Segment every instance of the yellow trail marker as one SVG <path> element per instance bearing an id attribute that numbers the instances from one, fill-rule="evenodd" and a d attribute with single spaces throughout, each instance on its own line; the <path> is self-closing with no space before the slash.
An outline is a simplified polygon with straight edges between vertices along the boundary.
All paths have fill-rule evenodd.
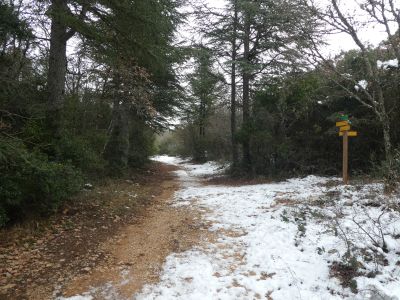
<path id="1" fill-rule="evenodd" d="M 349 122 L 345 121 L 340 121 L 342 122 L 336 122 L 336 126 L 338 126 L 340 131 L 339 136 L 343 137 L 343 142 L 342 140 L 343 146 L 343 153 L 342 170 L 343 182 L 346 186 L 347 185 L 349 181 L 348 170 L 348 159 L 349 145 L 348 143 L 349 137 L 356 137 L 357 135 L 357 131 L 350 131 L 350 127 Z"/>
<path id="2" fill-rule="evenodd" d="M 358 134 L 358 132 L 356 131 L 348 131 L 347 133 L 349 137 L 356 137 Z M 339 136 L 343 136 L 344 134 L 344 132 L 339 132 Z"/>
<path id="3" fill-rule="evenodd" d="M 339 128 L 340 130 L 340 132 L 347 131 L 351 130 L 350 129 L 350 125 L 346 125 L 348 126 L 343 126 Z"/>
<path id="4" fill-rule="evenodd" d="M 339 121 L 341 122 L 336 122 L 336 127 L 340 127 L 349 125 L 349 122 L 347 121 Z"/>

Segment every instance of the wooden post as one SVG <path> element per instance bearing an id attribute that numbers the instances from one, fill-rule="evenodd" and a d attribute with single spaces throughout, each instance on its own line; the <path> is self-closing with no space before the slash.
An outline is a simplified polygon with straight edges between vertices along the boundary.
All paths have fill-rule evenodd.
<path id="1" fill-rule="evenodd" d="M 344 132 L 343 133 L 343 181 L 346 186 L 348 183 L 348 132 L 346 131 Z"/>
<path id="2" fill-rule="evenodd" d="M 348 140 L 349 137 L 356 137 L 357 135 L 357 131 L 350 131 L 350 122 L 347 115 L 342 114 L 338 122 L 336 122 L 336 127 L 339 127 L 339 136 L 343 136 L 343 167 L 342 165 L 343 171 L 342 169 L 343 175 L 342 173 L 343 178 L 343 182 L 346 186 L 347 185 L 349 181 L 348 174 Z"/>

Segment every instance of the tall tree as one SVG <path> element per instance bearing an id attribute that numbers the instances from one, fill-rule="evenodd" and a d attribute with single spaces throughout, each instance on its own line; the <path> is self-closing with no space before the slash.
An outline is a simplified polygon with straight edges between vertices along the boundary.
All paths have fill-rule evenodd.
<path id="1" fill-rule="evenodd" d="M 227 77 L 226 81 L 230 88 L 230 124 L 231 144 L 230 148 L 232 164 L 231 166 L 232 172 L 235 172 L 239 166 L 239 151 L 237 135 L 237 122 L 238 118 L 237 114 L 239 106 L 238 95 L 238 84 L 241 80 L 237 74 L 238 64 L 238 52 L 241 46 L 241 42 L 238 37 L 239 23 L 239 0 L 232 0 L 227 2 L 226 6 L 221 9 L 211 8 L 203 3 L 202 5 L 196 7 L 196 14 L 199 20 L 201 33 L 206 39 L 205 44 L 213 51 L 214 55 L 218 58 L 219 68 Z"/>
<path id="2" fill-rule="evenodd" d="M 243 47 L 242 70 L 242 75 L 243 93 L 242 100 L 243 106 L 242 108 L 243 112 L 242 127 L 245 132 L 242 139 L 243 151 L 243 155 L 242 162 L 243 166 L 246 171 L 251 171 L 251 164 L 250 141 L 250 135 L 249 133 L 251 121 L 250 120 L 250 81 L 251 77 L 250 68 L 251 63 L 250 52 L 251 16 L 250 9 L 246 7 L 243 11 Z"/>
<path id="3" fill-rule="evenodd" d="M 198 132 L 194 136 L 194 159 L 197 161 L 206 161 L 206 140 L 207 122 L 210 115 L 212 107 L 215 105 L 219 97 L 220 88 L 219 84 L 222 80 L 221 76 L 213 70 L 213 60 L 211 51 L 202 45 L 199 45 L 194 48 L 194 56 L 196 63 L 195 69 L 193 73 L 189 75 L 189 81 L 190 85 L 192 102 L 189 113 L 190 122 L 195 124 Z"/>
<path id="4" fill-rule="evenodd" d="M 48 128 L 52 131 L 52 135 L 59 138 L 61 134 L 63 114 L 62 112 L 64 104 L 65 85 L 67 65 L 67 54 L 66 49 L 68 40 L 76 33 L 76 28 L 70 25 L 74 24 L 74 19 L 76 18 L 82 21 L 86 14 L 87 8 L 86 4 L 82 5 L 78 16 L 74 15 L 68 5 L 68 1 L 64 0 L 51 0 L 51 4 L 49 10 L 49 14 L 51 18 L 50 44 L 47 85 L 48 93 L 48 104 L 46 116 L 47 124 Z"/>
<path id="5" fill-rule="evenodd" d="M 236 114 L 237 112 L 237 84 L 236 71 L 237 49 L 237 42 L 238 20 L 238 9 L 237 0 L 233 0 L 232 6 L 233 10 L 233 14 L 232 23 L 233 24 L 231 42 L 231 82 L 230 80 L 231 88 L 231 99 L 230 108 L 231 116 L 230 120 L 231 124 L 231 133 L 232 161 L 233 171 L 238 167 L 239 159 L 238 147 L 236 134 L 237 128 L 236 120 L 237 118 Z"/>
<path id="6" fill-rule="evenodd" d="M 240 64 L 243 88 L 243 118 L 241 139 L 243 147 L 242 165 L 248 173 L 252 170 L 251 147 L 251 110 L 252 90 L 255 84 L 263 82 L 267 83 L 269 79 L 275 76 L 281 76 L 286 72 L 307 68 L 301 54 L 301 50 L 308 47 L 311 41 L 309 36 L 313 36 L 316 25 L 315 19 L 301 0 L 258 1 L 252 0 L 241 0 L 238 2 L 240 16 L 239 37 L 243 46 Z"/>
<path id="7" fill-rule="evenodd" d="M 107 85 L 109 98 L 113 99 L 113 119 L 110 129 L 110 138 L 105 148 L 105 156 L 116 170 L 122 170 L 127 166 L 129 149 L 133 147 L 134 138 L 130 138 L 131 134 L 130 128 L 131 124 L 130 119 L 140 118 L 151 126 L 157 125 L 157 116 L 175 104 L 176 100 L 172 98 L 177 87 L 175 75 L 172 66 L 177 60 L 172 42 L 173 37 L 178 21 L 177 2 L 172 0 L 157 1 L 124 1 L 120 2 L 104 1 L 107 6 L 107 10 L 95 8 L 91 10 L 99 19 L 100 37 L 89 42 L 93 50 L 93 58 L 106 66 Z"/>
<path id="8" fill-rule="evenodd" d="M 258 1 L 252 0 L 230 0 L 224 9 L 213 9 L 204 5 L 199 8 L 204 34 L 208 43 L 219 56 L 220 66 L 230 77 L 231 93 L 231 108 L 232 158 L 234 166 L 238 161 L 238 154 L 237 143 L 239 139 L 242 145 L 242 153 L 241 166 L 248 172 L 252 171 L 251 148 L 251 123 L 253 90 L 255 85 L 267 82 L 269 77 L 280 76 L 285 72 L 303 68 L 307 65 L 300 55 L 301 50 L 309 45 L 309 35 L 313 35 L 315 24 L 315 19 L 309 12 L 301 0 Z M 242 129 L 236 134 L 236 127 L 237 91 L 238 83 L 241 83 L 242 111 Z M 229 64 L 229 69 L 224 67 Z"/>

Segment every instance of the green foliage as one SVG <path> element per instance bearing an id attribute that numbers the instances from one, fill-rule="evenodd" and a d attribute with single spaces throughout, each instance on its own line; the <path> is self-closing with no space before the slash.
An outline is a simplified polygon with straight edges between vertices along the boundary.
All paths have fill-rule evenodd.
<path id="1" fill-rule="evenodd" d="M 156 149 L 155 149 L 157 154 L 174 156 L 178 156 L 180 155 L 179 150 L 180 143 L 176 136 L 175 132 L 168 131 L 156 136 L 155 139 L 155 145 Z"/>
<path id="2" fill-rule="evenodd" d="M 215 70 L 213 66 L 215 59 L 212 55 L 211 50 L 202 45 L 197 45 L 192 49 L 193 57 L 195 60 L 195 67 L 193 72 L 188 75 L 190 94 L 188 98 L 188 104 L 184 115 L 186 127 L 181 135 L 183 144 L 182 150 L 182 154 L 193 157 L 191 158 L 198 162 L 204 162 L 210 159 L 209 152 L 213 152 L 213 136 L 211 118 L 215 114 L 216 104 L 221 95 L 223 90 L 221 84 L 223 80 L 222 75 Z"/>
<path id="3" fill-rule="evenodd" d="M 341 283 L 342 287 L 348 287 L 354 293 L 358 292 L 357 286 L 357 282 L 354 278 L 360 275 L 360 264 L 355 256 L 348 251 L 342 256 L 342 260 L 333 262 L 330 268 L 330 274 L 333 276 L 338 278 Z"/>
<path id="4" fill-rule="evenodd" d="M 358 288 L 357 281 L 354 279 L 352 279 L 349 283 L 349 287 L 352 292 L 356 294 L 357 292 L 358 294 Z"/>
<path id="5" fill-rule="evenodd" d="M 142 166 L 154 152 L 154 130 L 165 126 L 166 119 L 171 116 L 182 97 L 175 75 L 175 63 L 180 61 L 179 50 L 172 45 L 176 27 L 182 16 L 177 11 L 180 1 L 171 0 L 155 1 L 106 1 L 81 3 L 77 1 L 70 1 L 58 7 L 47 1 L 29 3 L 13 1 L 9 4 L 0 0 L 0 226 L 24 219 L 30 216 L 46 214 L 55 210 L 81 188 L 82 178 L 99 179 L 104 176 L 117 174 L 121 175 L 127 168 Z M 49 99 L 49 52 L 45 45 L 32 34 L 35 20 L 30 19 L 24 20 L 25 16 L 35 15 L 36 11 L 48 11 L 38 22 L 56 21 L 68 32 L 75 32 L 77 52 L 68 57 L 66 78 L 56 78 L 56 85 L 65 88 L 59 99 Z M 49 114 L 58 120 L 56 131 L 46 120 Z M 57 102 L 57 112 L 50 111 L 52 101 Z M 64 37 L 57 33 L 55 38 L 62 44 Z M 75 7 L 69 11 L 68 6 Z"/>
<path id="6" fill-rule="evenodd" d="M 121 113 L 118 118 L 114 119 L 113 129 L 107 143 L 104 153 L 104 157 L 107 162 L 107 169 L 109 174 L 113 176 L 118 176 L 122 175 L 126 171 L 128 164 L 128 158 L 130 142 L 129 137 L 129 123 L 125 120 L 126 116 L 122 113 Z"/>
<path id="7" fill-rule="evenodd" d="M 319 105 L 312 98 L 325 97 L 318 92 L 318 86 L 322 83 L 316 74 L 311 73 L 302 75 L 296 74 L 296 78 L 289 78 L 281 82 L 277 82 L 256 97 L 253 122 L 245 131 L 250 137 L 254 168 L 255 173 L 266 174 L 270 176 L 295 175 L 306 173 L 319 172 L 327 173 L 331 167 L 329 162 L 322 161 L 327 154 L 322 152 L 329 147 L 332 148 L 331 136 L 324 132 L 329 130 L 331 126 L 327 119 L 329 112 Z M 328 140 L 324 143 L 320 143 L 324 139 Z"/>
<path id="8" fill-rule="evenodd" d="M 180 15 L 176 9 L 180 2 L 171 0 L 151 1 L 100 1 L 108 9 L 98 13 L 102 15 L 95 23 L 99 33 L 96 39 L 91 39 L 88 43 L 94 49 L 92 59 L 107 66 L 109 70 L 105 91 L 105 95 L 112 100 L 112 118 L 104 153 L 104 157 L 107 161 L 107 169 L 111 175 L 121 175 L 129 167 L 136 167 L 141 166 L 148 160 L 148 156 L 154 152 L 153 145 L 154 140 L 153 131 L 165 125 L 165 117 L 174 113 L 174 108 L 181 98 L 173 65 L 180 60 L 176 48 L 172 46 L 173 37 Z"/>
<path id="9" fill-rule="evenodd" d="M 13 221 L 22 219 L 28 215 L 34 213 L 45 214 L 56 210 L 64 201 L 68 199 L 82 187 L 82 178 L 80 172 L 75 168 L 65 163 L 64 164 L 49 161 L 46 156 L 36 151 L 28 151 L 25 146 L 21 142 L 2 137 L 0 139 L 0 215 L 3 225 L 9 220 Z"/>
<path id="10" fill-rule="evenodd" d="M 0 2 L 0 44 L 4 44 L 7 40 L 8 36 L 13 34 L 14 35 L 21 39 L 25 39 L 32 36 L 31 30 L 27 24 L 23 21 L 19 19 L 17 14 L 14 10 L 14 8 L 7 4 L 2 0 Z"/>
<path id="11" fill-rule="evenodd" d="M 20 221 L 29 216 L 47 214 L 55 210 L 81 188 L 82 182 L 81 172 L 65 161 L 58 161 L 47 155 L 45 150 L 51 146 L 51 142 L 48 137 L 42 121 L 45 94 L 43 90 L 44 76 L 40 72 L 41 67 L 35 68 L 33 59 L 29 58 L 26 54 L 33 38 L 28 23 L 20 19 L 18 5 L 10 6 L 1 1 L 0 6 L 0 38 L 1 42 L 0 69 L 0 186 L 0 227 L 16 221 Z"/>
<path id="12" fill-rule="evenodd" d="M 101 155 L 90 142 L 87 138 L 80 136 L 75 136 L 68 134 L 70 135 L 65 135 L 57 142 L 56 157 L 58 157 L 63 161 L 69 162 L 72 165 L 78 169 L 89 175 L 96 175 L 98 176 L 104 172 L 105 165 L 106 163 Z M 97 138 L 104 141 L 106 139 L 102 136 L 97 137 Z M 92 140 L 96 139 L 92 136 Z"/>
<path id="13" fill-rule="evenodd" d="M 131 126 L 130 141 L 129 155 L 128 160 L 128 165 L 132 167 L 140 167 L 144 165 L 148 161 L 148 157 L 156 153 L 155 142 L 155 137 L 154 133 L 144 122 L 140 120 L 136 120 Z"/>
<path id="14" fill-rule="evenodd" d="M 0 206 L 0 228 L 4 227 L 7 223 L 9 221 L 9 217 L 8 219 L 7 213 L 4 209 L 4 208 Z"/>
<path id="15" fill-rule="evenodd" d="M 230 158 L 230 147 L 231 145 L 229 123 L 229 111 L 223 108 L 219 109 L 215 109 L 208 117 L 206 130 L 206 134 L 203 138 L 199 136 L 199 130 L 196 124 L 190 123 L 181 126 L 173 131 L 165 133 L 157 138 L 156 143 L 158 149 L 158 153 L 163 154 L 175 155 L 193 158 L 197 155 L 197 160 L 201 161 L 208 160 L 228 161 Z M 203 155 L 201 159 L 200 154 Z"/>

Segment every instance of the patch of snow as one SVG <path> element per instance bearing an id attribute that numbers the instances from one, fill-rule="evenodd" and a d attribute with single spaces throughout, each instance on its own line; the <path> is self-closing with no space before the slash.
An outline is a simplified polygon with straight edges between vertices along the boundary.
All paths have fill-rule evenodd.
<path id="1" fill-rule="evenodd" d="M 160 162 L 174 165 L 178 165 L 184 161 L 184 160 L 181 159 L 177 157 L 174 157 L 166 155 L 158 155 L 160 156 L 155 156 L 151 157 L 151 161 L 152 160 Z"/>
<path id="2" fill-rule="evenodd" d="M 87 184 L 84 184 L 84 188 L 88 190 L 89 190 L 93 189 L 93 185 L 89 183 L 85 183 Z"/>
<path id="3" fill-rule="evenodd" d="M 321 220 L 308 217 L 304 225 L 305 233 L 301 236 L 300 225 L 293 221 L 292 213 L 302 214 L 316 201 L 324 201 L 326 193 L 338 193 L 339 197 L 326 207 L 315 206 L 309 214 L 334 216 L 339 208 L 345 216 L 340 221 L 353 235 L 354 243 L 364 247 L 370 246 L 371 242 L 360 232 L 356 232 L 356 226 L 352 219 L 355 215 L 362 215 L 349 204 L 356 202 L 370 201 L 368 193 L 377 193 L 376 199 L 383 198 L 383 188 L 381 184 L 366 185 L 361 188 L 337 186 L 331 188 L 325 187 L 328 182 L 336 179 L 312 176 L 300 179 L 293 179 L 278 183 L 236 187 L 220 186 L 189 186 L 177 193 L 176 198 L 179 205 L 194 205 L 207 208 L 206 218 L 213 224 L 210 230 L 216 232 L 219 238 L 216 244 L 208 244 L 205 249 L 193 249 L 183 253 L 170 255 L 167 259 L 159 284 L 146 286 L 141 293 L 137 295 L 138 299 L 251 299 L 268 295 L 275 299 L 341 299 L 350 297 L 352 299 L 372 299 L 367 295 L 385 295 L 391 299 L 400 294 L 400 267 L 393 267 L 397 260 L 395 250 L 400 248 L 399 241 L 389 238 L 389 232 L 400 232 L 400 223 L 390 218 L 382 219 L 387 229 L 385 235 L 390 253 L 387 257 L 391 267 L 379 267 L 381 274 L 374 278 L 356 277 L 360 294 L 355 296 L 348 288 L 343 288 L 336 278 L 331 278 L 329 266 L 331 262 L 341 260 L 347 249 L 344 241 L 332 231 L 332 219 Z M 291 201 L 298 206 L 279 206 L 280 201 Z M 376 217 L 379 209 L 371 207 L 369 213 L 371 217 Z M 367 269 L 373 270 L 377 265 L 364 263 Z M 377 292 L 368 294 L 365 290 L 371 291 L 372 286 Z M 368 222 L 366 214 L 360 222 Z M 233 231 L 239 234 L 224 234 Z"/>
<path id="4" fill-rule="evenodd" d="M 215 175 L 224 171 L 226 167 L 225 167 L 220 164 L 216 162 L 210 161 L 203 164 L 192 164 L 185 160 L 175 157 L 164 155 L 159 156 L 155 156 L 151 158 L 152 160 L 174 165 L 180 165 L 184 164 L 185 171 L 180 170 L 175 173 L 184 177 L 187 176 L 203 177 L 208 176 Z"/>
<path id="5" fill-rule="evenodd" d="M 158 283 L 147 285 L 132 298 L 140 300 L 171 299 L 191 300 L 216 299 L 253 299 L 270 297 L 275 300 L 318 299 L 383 299 L 398 300 L 400 293 L 400 269 L 398 252 L 400 248 L 400 217 L 398 211 L 383 208 L 382 204 L 393 200 L 398 206 L 399 198 L 389 199 L 383 192 L 383 183 L 346 186 L 338 184 L 339 179 L 315 176 L 291 179 L 276 183 L 241 186 L 201 185 L 201 177 L 219 174 L 222 170 L 218 164 L 210 162 L 202 165 L 186 163 L 179 159 L 167 157 L 156 157 L 158 161 L 179 164 L 182 168 L 176 172 L 182 183 L 182 189 L 175 193 L 174 206 L 190 206 L 202 212 L 204 220 L 212 226 L 208 229 L 216 235 L 216 241 L 204 240 L 202 244 L 184 252 L 171 254 L 167 257 Z M 330 276 L 330 265 L 334 262 L 343 262 L 350 242 L 353 254 L 362 266 L 360 275 L 355 277 L 359 293 L 355 294 L 348 288 L 343 287 L 337 278 Z M 385 239 L 387 251 L 376 245 L 375 240 L 379 242 L 382 235 Z M 376 263 L 377 256 L 385 257 L 386 263 Z M 365 275 L 372 272 L 376 277 Z"/>
<path id="6" fill-rule="evenodd" d="M 358 91 L 360 88 L 360 87 L 365 90 L 367 88 L 368 84 L 369 83 L 365 80 L 360 80 L 357 85 L 356 84 L 354 88 Z"/>
<path id="7" fill-rule="evenodd" d="M 282 193 L 298 202 L 320 191 L 320 186 L 329 179 L 313 176 L 302 179 L 295 179 L 275 184 L 235 187 L 213 186 L 202 186 L 186 188 L 177 194 L 177 199 L 184 200 L 182 205 L 193 205 L 194 198 L 198 201 L 197 205 L 209 208 L 214 212 L 206 217 L 214 224 L 210 230 L 218 232 L 239 231 L 239 237 L 221 234 L 216 245 L 209 244 L 206 250 L 192 250 L 179 254 L 172 255 L 168 258 L 162 274 L 160 284 L 146 287 L 136 299 L 252 299 L 270 292 L 273 299 L 311 299 L 318 296 L 322 299 L 335 299 L 331 294 L 330 289 L 337 288 L 337 282 L 329 280 L 329 269 L 323 256 L 319 255 L 316 250 L 319 240 L 317 234 L 321 228 L 311 228 L 314 234 L 296 246 L 295 238 L 298 230 L 297 224 L 282 221 L 280 216 L 285 212 L 283 208 L 272 209 L 277 204 L 274 200 L 277 193 Z M 324 243 L 333 247 L 339 242 L 337 238 L 330 236 L 324 238 Z M 239 262 L 235 257 L 242 257 Z M 189 283 L 186 278 L 192 278 Z"/>
<path id="8" fill-rule="evenodd" d="M 189 175 L 197 177 L 203 177 L 207 176 L 216 175 L 224 171 L 224 167 L 220 164 L 215 162 L 206 162 L 208 163 L 200 164 L 185 164 L 185 167 L 188 171 Z"/>
<path id="9" fill-rule="evenodd" d="M 351 79 L 352 77 L 352 75 L 348 73 L 343 73 L 342 76 L 348 79 Z"/>
<path id="10" fill-rule="evenodd" d="M 398 66 L 399 68 L 399 63 L 397 59 L 391 59 L 393 60 L 382 61 L 378 60 L 377 63 L 377 67 L 381 69 L 387 69 L 391 67 L 397 68 Z"/>

